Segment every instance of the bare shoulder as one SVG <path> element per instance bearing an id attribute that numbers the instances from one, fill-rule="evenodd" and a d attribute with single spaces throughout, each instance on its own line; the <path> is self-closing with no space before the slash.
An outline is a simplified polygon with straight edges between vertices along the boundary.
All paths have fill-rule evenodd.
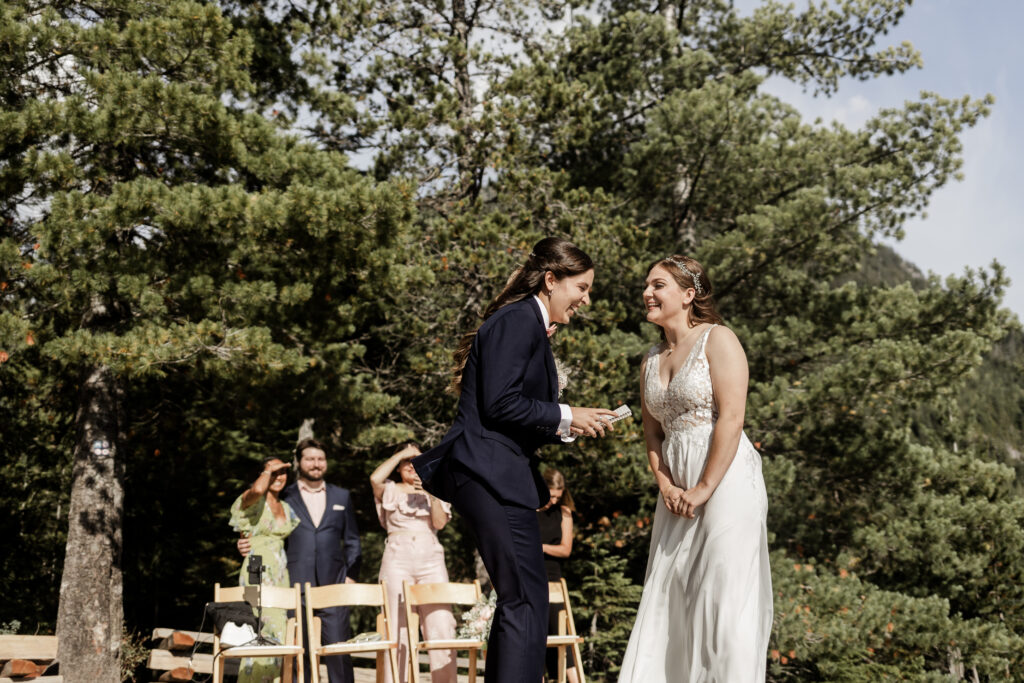
<path id="1" fill-rule="evenodd" d="M 742 345 L 734 332 L 729 328 L 722 325 L 716 325 L 709 333 L 706 347 L 706 351 L 709 356 L 718 357 L 727 360 L 737 358 L 745 358 L 745 354 Z"/>

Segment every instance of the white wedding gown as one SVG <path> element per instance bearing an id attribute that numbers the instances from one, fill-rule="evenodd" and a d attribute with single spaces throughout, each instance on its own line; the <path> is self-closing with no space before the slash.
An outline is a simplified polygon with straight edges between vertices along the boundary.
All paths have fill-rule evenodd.
<path id="1" fill-rule="evenodd" d="M 618 679 L 620 683 L 749 683 L 765 681 L 767 647 L 774 614 L 766 533 L 767 499 L 759 455 L 744 433 L 734 459 L 713 495 L 692 520 L 670 513 L 659 495 L 651 539 L 649 560 L 641 602 Z M 658 347 L 648 352 L 644 385 L 645 404 L 650 414 L 661 423 L 665 436 L 662 453 L 676 485 L 687 489 L 698 482 L 707 461 L 716 417 L 711 380 L 705 349 L 710 327 L 695 344 L 687 360 L 665 388 L 660 384 Z"/>

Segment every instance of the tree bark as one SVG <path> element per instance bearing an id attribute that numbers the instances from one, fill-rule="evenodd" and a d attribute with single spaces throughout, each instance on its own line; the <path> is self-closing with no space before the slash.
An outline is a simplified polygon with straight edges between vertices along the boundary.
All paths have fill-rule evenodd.
<path id="1" fill-rule="evenodd" d="M 120 422 L 120 391 L 115 375 L 105 365 L 87 370 L 81 391 L 76 422 L 78 436 L 75 445 L 67 540 L 57 620 L 58 656 L 62 678 L 69 683 L 120 683 L 120 644 L 123 624 L 122 579 L 123 464 L 118 453 Z"/>

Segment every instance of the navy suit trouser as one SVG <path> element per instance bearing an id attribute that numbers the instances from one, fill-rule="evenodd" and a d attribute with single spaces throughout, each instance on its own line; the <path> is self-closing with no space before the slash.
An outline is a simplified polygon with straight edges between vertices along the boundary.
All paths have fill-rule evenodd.
<path id="1" fill-rule="evenodd" d="M 491 490 L 470 473 L 460 467 L 455 479 L 454 507 L 468 523 L 497 595 L 497 602 L 489 639 L 485 672 L 485 683 L 541 683 L 544 671 L 548 618 L 548 588 L 536 510 L 501 502 Z"/>

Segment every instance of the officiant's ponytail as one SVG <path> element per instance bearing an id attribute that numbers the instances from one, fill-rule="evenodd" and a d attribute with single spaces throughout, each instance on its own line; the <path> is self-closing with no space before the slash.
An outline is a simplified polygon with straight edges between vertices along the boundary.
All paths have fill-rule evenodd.
<path id="1" fill-rule="evenodd" d="M 543 287 L 545 273 L 549 271 L 559 280 L 570 276 L 579 275 L 593 269 L 594 263 L 587 254 L 569 241 L 558 237 L 549 237 L 539 241 L 528 256 L 525 262 L 514 270 L 508 279 L 503 290 L 489 305 L 483 313 L 482 320 L 485 321 L 501 308 L 539 293 Z M 463 335 L 454 354 L 453 378 L 451 388 L 455 394 L 460 391 L 462 375 L 478 328 Z"/>

